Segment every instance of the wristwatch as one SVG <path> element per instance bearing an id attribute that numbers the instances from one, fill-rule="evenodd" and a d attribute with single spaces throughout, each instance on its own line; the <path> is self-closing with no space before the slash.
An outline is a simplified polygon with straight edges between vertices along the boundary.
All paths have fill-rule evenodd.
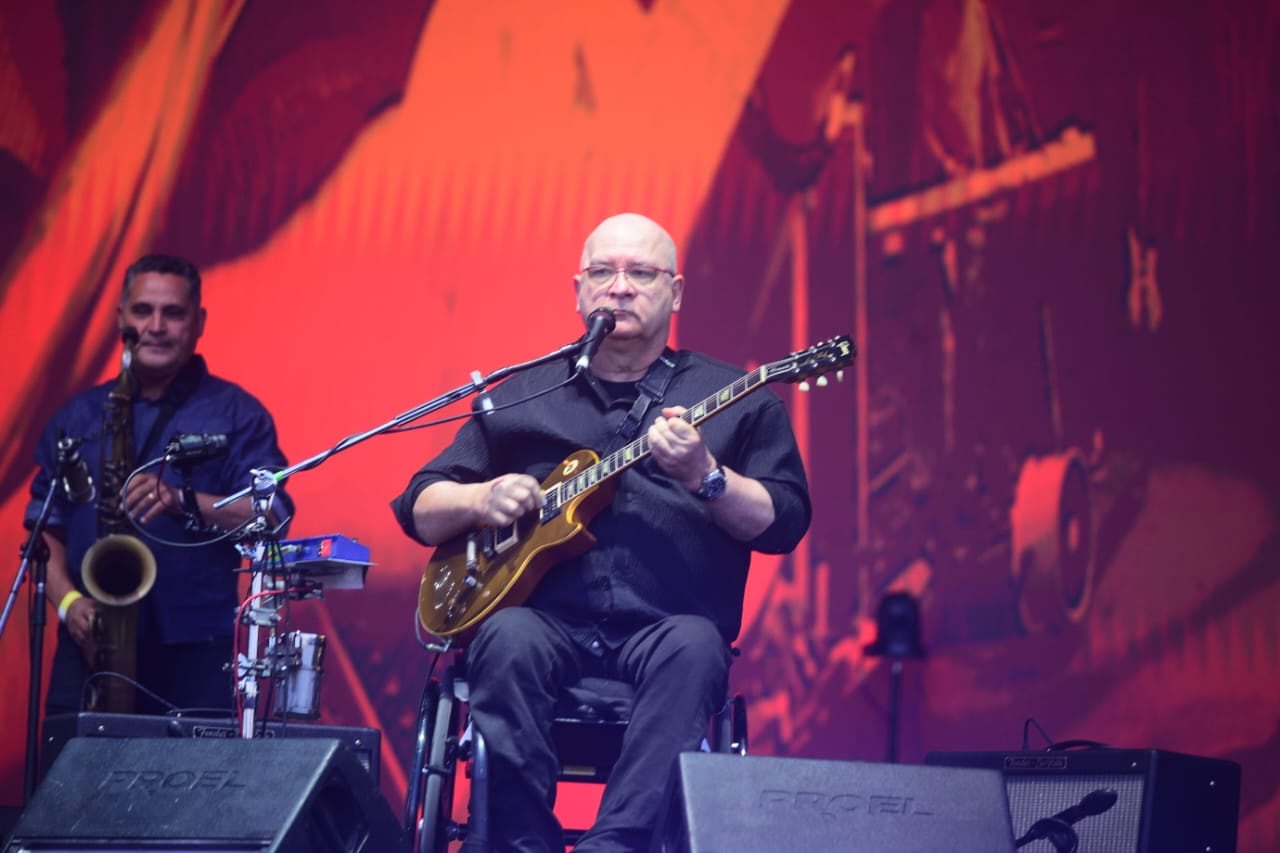
<path id="1" fill-rule="evenodd" d="M 703 501 L 710 502 L 722 496 L 726 490 L 727 484 L 726 474 L 722 466 L 718 466 L 703 478 L 700 487 L 694 494 Z"/>

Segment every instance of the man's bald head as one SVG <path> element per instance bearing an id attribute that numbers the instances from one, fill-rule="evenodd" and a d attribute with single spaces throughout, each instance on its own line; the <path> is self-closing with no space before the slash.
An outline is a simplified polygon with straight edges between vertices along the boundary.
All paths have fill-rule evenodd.
<path id="1" fill-rule="evenodd" d="M 599 246 L 606 245 L 612 248 L 623 247 L 633 247 L 651 256 L 661 268 L 674 272 L 678 269 L 676 243 L 663 227 L 648 217 L 634 213 L 622 213 L 607 218 L 596 227 L 585 241 L 579 268 L 584 268 L 597 259 L 593 254 Z"/>

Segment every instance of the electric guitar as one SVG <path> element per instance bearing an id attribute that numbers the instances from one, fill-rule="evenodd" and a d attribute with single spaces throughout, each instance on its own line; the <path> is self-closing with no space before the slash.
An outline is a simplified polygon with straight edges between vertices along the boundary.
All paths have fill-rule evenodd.
<path id="1" fill-rule="evenodd" d="M 587 528 L 591 521 L 612 500 L 617 488 L 619 474 L 648 456 L 651 450 L 646 434 L 601 459 L 587 448 L 570 455 L 541 485 L 545 499 L 543 507 L 504 527 L 478 527 L 456 536 L 437 547 L 425 571 L 419 590 L 418 619 L 424 631 L 462 646 L 488 615 L 504 607 L 522 604 L 553 565 L 586 551 L 596 540 Z M 825 374 L 852 363 L 856 349 L 848 336 L 840 336 L 755 369 L 687 410 L 681 417 L 694 427 L 770 382 L 801 382 L 816 376 L 818 385 L 825 384 Z"/>

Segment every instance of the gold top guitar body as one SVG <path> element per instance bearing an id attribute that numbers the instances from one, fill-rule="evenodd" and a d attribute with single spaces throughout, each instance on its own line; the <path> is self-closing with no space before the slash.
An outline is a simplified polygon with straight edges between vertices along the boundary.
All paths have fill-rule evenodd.
<path id="1" fill-rule="evenodd" d="M 618 486 L 617 475 L 650 454 L 650 446 L 645 435 L 602 459 L 588 449 L 577 451 L 562 462 L 555 473 L 542 482 L 545 506 L 504 527 L 478 527 L 450 539 L 435 550 L 420 583 L 418 617 L 423 630 L 457 645 L 465 645 L 485 618 L 500 608 L 524 603 L 544 576 L 554 565 L 588 550 L 595 541 L 587 526 L 612 499 Z M 844 335 L 755 369 L 686 411 L 682 418 L 695 426 L 770 382 L 782 381 L 797 382 L 841 368 L 853 360 L 855 352 L 851 340 Z"/>

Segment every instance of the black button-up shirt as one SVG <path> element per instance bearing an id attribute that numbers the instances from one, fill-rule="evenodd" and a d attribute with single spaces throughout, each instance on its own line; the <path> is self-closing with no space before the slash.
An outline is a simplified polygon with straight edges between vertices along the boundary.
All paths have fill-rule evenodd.
<path id="1" fill-rule="evenodd" d="M 739 633 L 750 552 L 785 553 L 794 548 L 808 528 L 811 511 L 803 466 L 783 403 L 771 390 L 762 387 L 744 395 L 698 427 L 717 462 L 761 483 L 771 496 L 776 520 L 750 543 L 735 540 L 712 520 L 709 507 L 647 458 L 617 474 L 619 488 L 612 502 L 588 526 L 597 541 L 589 550 L 552 568 L 526 603 L 563 619 L 584 648 L 616 647 L 635 630 L 674 614 L 702 615 L 713 621 L 730 643 Z M 613 398 L 594 377 L 579 376 L 563 387 L 503 410 L 502 406 L 565 382 L 568 372 L 564 363 L 539 366 L 510 378 L 488 394 L 497 410 L 472 417 L 460 428 L 453 442 L 413 476 L 406 490 L 391 503 L 402 528 L 417 540 L 411 507 L 422 490 L 437 481 L 480 482 L 511 472 L 527 473 L 542 482 L 573 452 L 587 447 L 603 457 L 624 445 L 616 430 L 632 404 L 630 397 Z M 694 353 L 682 352 L 662 404 L 652 405 L 638 434 L 642 436 L 664 405 L 692 406 L 719 393 L 745 375 L 741 369 Z"/>

